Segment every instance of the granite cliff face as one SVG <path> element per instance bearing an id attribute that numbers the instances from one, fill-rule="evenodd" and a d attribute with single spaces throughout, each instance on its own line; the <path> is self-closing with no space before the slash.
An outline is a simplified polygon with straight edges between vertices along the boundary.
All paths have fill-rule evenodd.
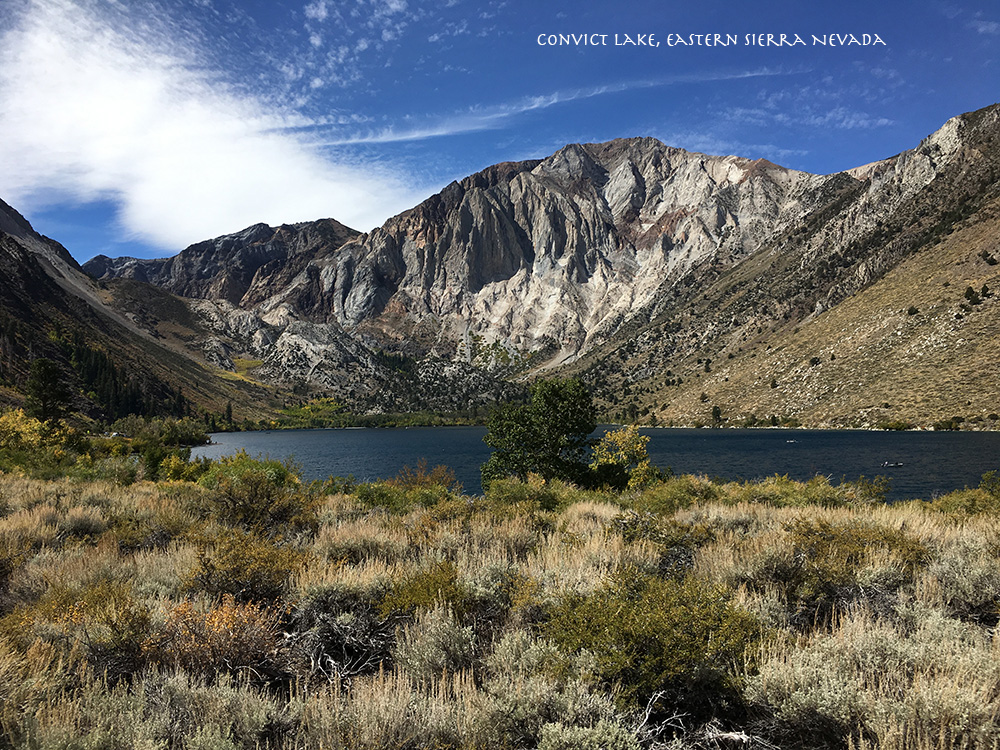
<path id="1" fill-rule="evenodd" d="M 326 350 L 339 361 L 343 353 L 308 323 L 421 359 L 427 356 L 490 365 L 496 356 L 522 358 L 543 349 L 551 361 L 571 359 L 616 331 L 625 319 L 651 306 L 663 290 L 694 267 L 711 260 L 734 263 L 754 252 L 775 232 L 799 220 L 826 199 L 825 185 L 836 179 L 796 172 L 762 161 L 688 153 L 649 139 L 635 139 L 567 147 L 545 160 L 497 165 L 457 183 L 367 235 L 355 236 L 330 220 L 275 230 L 262 226 L 193 246 L 173 258 L 153 261 L 94 259 L 85 268 L 96 277 L 141 279 L 193 300 L 224 337 L 266 362 L 278 351 L 311 349 L 313 356 L 282 357 L 293 377 L 314 377 Z M 277 374 L 284 366 L 271 361 L 267 372 Z"/>
<path id="2" fill-rule="evenodd" d="M 453 356 L 458 343 L 477 337 L 521 353 L 550 348 L 565 360 L 614 332 L 628 315 L 653 303 L 660 291 L 695 266 L 715 258 L 735 262 L 756 250 L 767 238 L 817 206 L 828 178 L 789 171 L 771 164 L 730 157 L 712 157 L 671 149 L 651 139 L 568 146 L 544 161 L 502 165 L 453 184 L 432 199 L 324 258 L 261 306 L 265 315 L 277 310 L 336 323 L 348 330 L 378 331 L 386 338 L 425 327 L 439 351 Z"/>
<path id="3" fill-rule="evenodd" d="M 952 119 L 914 149 L 877 163 L 826 176 L 795 172 L 765 161 L 690 153 L 647 138 L 568 146 L 544 160 L 499 164 L 459 181 L 368 234 L 359 235 L 330 220 L 273 229 L 262 225 L 193 246 L 167 261 L 93 260 L 84 267 L 95 277 L 142 279 L 185 297 L 213 334 L 196 345 L 223 368 L 242 357 L 261 362 L 255 374 L 272 382 L 305 383 L 340 394 L 363 394 L 390 382 L 374 375 L 386 357 L 403 357 L 415 384 L 431 372 L 430 388 L 452 388 L 485 403 L 499 391 L 469 386 L 470 378 L 579 363 L 588 367 L 657 320 L 670 320 L 650 345 L 651 371 L 706 347 L 739 346 L 775 324 L 822 313 L 876 283 L 913 252 L 947 216 L 969 211 L 983 190 L 994 184 L 992 141 L 1000 129 L 996 107 Z M 696 321 L 690 312 L 724 276 L 728 285 Z M 447 370 L 458 380 L 434 380 Z"/>

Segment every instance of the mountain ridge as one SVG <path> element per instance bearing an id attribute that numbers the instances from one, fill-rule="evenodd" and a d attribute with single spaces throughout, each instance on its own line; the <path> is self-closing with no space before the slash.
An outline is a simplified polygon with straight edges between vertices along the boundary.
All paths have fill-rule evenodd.
<path id="1" fill-rule="evenodd" d="M 660 340 L 642 351 L 648 360 L 634 369 L 652 378 L 629 404 L 662 421 L 697 421 L 695 408 L 672 396 L 679 386 L 653 385 L 672 364 L 714 349 L 733 356 L 753 341 L 815 318 L 864 292 L 948 230 L 982 210 L 997 185 L 998 108 L 994 106 L 953 118 L 915 147 L 883 160 L 830 175 L 811 175 L 760 160 L 687 152 L 648 138 L 627 138 L 594 144 L 569 144 L 545 159 L 499 163 L 453 183 L 369 233 L 359 234 L 330 219 L 272 228 L 261 225 L 191 246 L 172 259 L 153 261 L 94 259 L 83 267 L 108 285 L 124 278 L 146 280 L 180 296 L 209 333 L 193 345 L 199 355 L 232 370 L 236 360 L 261 363 L 248 373 L 266 382 L 351 399 L 375 409 L 405 405 L 374 390 L 390 388 L 394 375 L 381 364 L 400 356 L 418 389 L 442 387 L 441 372 L 454 374 L 449 386 L 481 405 L 498 396 L 503 378 L 545 371 L 577 372 L 589 380 L 612 414 L 622 405 L 614 390 L 645 382 L 606 360 L 660 325 Z M 781 413 L 797 412 L 790 398 Z"/>

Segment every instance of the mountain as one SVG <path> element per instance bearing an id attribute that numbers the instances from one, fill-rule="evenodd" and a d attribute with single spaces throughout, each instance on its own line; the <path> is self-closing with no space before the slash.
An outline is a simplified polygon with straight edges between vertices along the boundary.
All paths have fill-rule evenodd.
<path id="1" fill-rule="evenodd" d="M 272 413 L 278 405 L 271 389 L 249 382 L 232 382 L 220 377 L 217 369 L 193 359 L 185 348 L 165 346 L 121 310 L 109 305 L 106 290 L 85 273 L 62 245 L 35 232 L 29 223 L 14 209 L 0 200 L 0 403 L 19 406 L 32 359 L 46 357 L 58 363 L 73 394 L 73 410 L 95 418 L 112 419 L 129 413 L 182 415 L 195 412 L 195 406 L 221 413 L 229 401 L 241 404 L 240 416 L 255 417 Z M 148 306 L 170 296 L 146 285 L 143 296 Z M 183 302 L 173 297 L 174 306 L 186 310 Z"/>
<path id="2" fill-rule="evenodd" d="M 85 268 L 99 279 L 126 276 L 145 279 L 184 296 L 227 301 L 254 312 L 265 322 L 306 321 L 398 341 L 402 335 L 428 350 L 452 356 L 475 337 L 524 354 L 552 345 L 572 357 L 615 329 L 631 310 L 652 303 L 662 288 L 708 258 L 742 259 L 780 228 L 794 222 L 828 198 L 831 179 L 788 170 L 763 161 L 688 153 L 647 138 L 567 147 L 546 160 L 497 165 L 451 185 L 417 207 L 394 218 L 373 233 L 303 248 L 294 255 L 300 262 L 277 283 L 269 274 L 238 286 L 246 295 L 221 293 L 215 269 L 238 246 L 242 255 L 273 243 L 265 226 L 194 246 L 167 261 L 94 259 Z M 314 225 L 299 225 L 299 231 L 315 231 Z M 179 276 L 176 268 L 198 269 Z M 198 286 L 192 278 L 212 280 Z"/>
<path id="3" fill-rule="evenodd" d="M 944 352 L 995 342 L 991 258 L 1000 252 L 991 242 L 998 178 L 998 107 L 955 117 L 916 147 L 885 160 L 832 175 L 810 175 L 764 161 L 686 152 L 647 138 L 569 145 L 546 159 L 499 164 L 459 181 L 370 233 L 357 235 L 329 220 L 273 229 L 262 226 L 190 247 L 171 260 L 151 261 L 94 259 L 84 268 L 99 279 L 143 279 L 182 296 L 210 336 L 190 344 L 221 366 L 270 382 L 331 393 L 376 408 L 487 402 L 503 395 L 503 378 L 545 371 L 573 372 L 588 380 L 611 415 L 679 423 L 776 418 L 828 425 L 872 424 L 892 418 L 927 424 L 954 416 L 985 417 L 996 411 L 1000 393 L 974 357 L 948 370 Z M 932 359 L 901 354 L 902 340 Z"/>
<path id="4" fill-rule="evenodd" d="M 706 264 L 660 299 L 648 316 L 575 365 L 575 372 L 590 380 L 611 412 L 669 423 L 714 423 L 717 416 L 731 424 L 789 420 L 815 426 L 870 427 L 897 422 L 920 425 L 996 427 L 1000 390 L 991 363 L 1000 352 L 1000 317 L 993 291 L 1000 282 L 1000 108 L 995 106 L 953 119 L 914 149 L 878 163 L 852 170 L 841 196 L 796 225 L 777 232 L 759 251 L 738 265 Z"/>

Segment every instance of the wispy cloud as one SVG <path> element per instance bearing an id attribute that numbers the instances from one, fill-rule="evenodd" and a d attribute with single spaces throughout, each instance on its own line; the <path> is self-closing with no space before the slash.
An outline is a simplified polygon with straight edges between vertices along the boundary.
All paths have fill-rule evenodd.
<path id="1" fill-rule="evenodd" d="M 65 201 L 114 200 L 120 205 L 119 220 L 127 235 L 175 251 L 189 243 L 263 221 L 275 223 L 331 216 L 364 230 L 379 224 L 389 215 L 410 206 L 422 195 L 371 165 L 363 167 L 331 161 L 295 130 L 305 123 L 295 112 L 277 111 L 228 85 L 198 58 L 196 41 L 183 34 L 122 27 L 104 11 L 110 6 L 84 0 L 29 0 L 0 39 L 0 197 L 28 209 Z M 321 16 L 326 4 L 317 1 L 312 14 Z M 353 122 L 350 114 L 338 121 Z"/>
<path id="2" fill-rule="evenodd" d="M 363 80 L 363 71 L 374 65 L 386 65 L 386 57 L 398 44 L 412 25 L 426 16 L 427 12 L 421 8 L 412 8 L 406 0 L 344 0 L 335 3 L 328 0 L 312 0 L 303 7 L 304 30 L 312 50 L 296 50 L 297 64 L 309 72 L 310 87 L 314 91 L 330 87 L 351 87 Z"/>
<path id="3" fill-rule="evenodd" d="M 1000 22 L 977 19 L 971 22 L 970 26 L 980 34 L 995 35 L 1000 35 Z"/>
<path id="4" fill-rule="evenodd" d="M 830 130 L 869 130 L 896 125 L 895 119 L 866 110 L 885 108 L 896 90 L 905 84 L 898 70 L 886 67 L 872 67 L 856 64 L 852 67 L 856 77 L 848 83 L 830 76 L 801 86 L 763 89 L 757 94 L 756 101 L 742 105 L 727 105 L 719 109 L 718 118 L 743 126 L 803 128 Z"/>
<path id="5" fill-rule="evenodd" d="M 326 137 L 316 140 L 320 146 L 338 146 L 415 141 L 495 129 L 506 127 L 513 118 L 528 113 L 576 101 L 636 90 L 658 88 L 687 83 L 704 83 L 776 76 L 794 75 L 803 71 L 762 68 L 746 71 L 707 73 L 614 83 L 592 87 L 552 92 L 547 94 L 526 97 L 510 102 L 487 107 L 472 108 L 440 117 L 424 117 L 421 124 L 404 123 L 400 126 L 391 126 L 380 129 Z"/>
<path id="6" fill-rule="evenodd" d="M 774 124 L 790 126 L 803 126 L 821 128 L 832 128 L 849 130 L 878 128 L 892 125 L 896 122 L 889 118 L 874 115 L 842 106 L 836 106 L 825 109 L 815 108 L 804 109 L 796 106 L 778 111 L 764 107 L 734 107 L 727 110 L 726 118 L 742 123 L 763 126 Z"/>

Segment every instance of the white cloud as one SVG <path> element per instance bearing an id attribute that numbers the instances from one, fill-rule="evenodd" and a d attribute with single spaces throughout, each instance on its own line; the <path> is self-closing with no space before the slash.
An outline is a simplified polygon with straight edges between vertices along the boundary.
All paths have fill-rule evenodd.
<path id="1" fill-rule="evenodd" d="M 327 19 L 328 15 L 328 10 L 326 0 L 317 0 L 306 5 L 304 11 L 306 17 L 321 22 Z"/>
<path id="2" fill-rule="evenodd" d="M 510 119 L 523 114 L 575 101 L 634 90 L 656 88 L 682 83 L 721 81 L 773 76 L 792 75 L 801 71 L 782 71 L 763 68 L 749 71 L 697 74 L 657 79 L 622 82 L 581 89 L 558 91 L 546 94 L 526 97 L 515 101 L 487 107 L 479 107 L 437 118 L 427 118 L 427 124 L 403 128 L 389 127 L 376 131 L 335 136 L 323 140 L 322 146 L 338 146 L 415 141 L 474 132 L 504 128 Z"/>
<path id="3" fill-rule="evenodd" d="M 981 34 L 996 35 L 1000 34 L 1000 22 L 979 20 L 974 20 L 971 25 L 977 32 Z"/>
<path id="4" fill-rule="evenodd" d="M 424 194 L 407 188 L 377 169 L 333 163 L 293 132 L 303 119 L 292 112 L 272 112 L 256 99 L 235 93 L 201 64 L 194 51 L 169 35 L 116 27 L 116 19 L 102 16 L 96 9 L 110 7 L 81 0 L 30 0 L 0 41 L 0 197 L 27 210 L 68 201 L 116 200 L 120 222 L 127 235 L 170 250 L 262 221 L 274 224 L 331 216 L 360 229 L 368 229 L 417 202 Z"/>

